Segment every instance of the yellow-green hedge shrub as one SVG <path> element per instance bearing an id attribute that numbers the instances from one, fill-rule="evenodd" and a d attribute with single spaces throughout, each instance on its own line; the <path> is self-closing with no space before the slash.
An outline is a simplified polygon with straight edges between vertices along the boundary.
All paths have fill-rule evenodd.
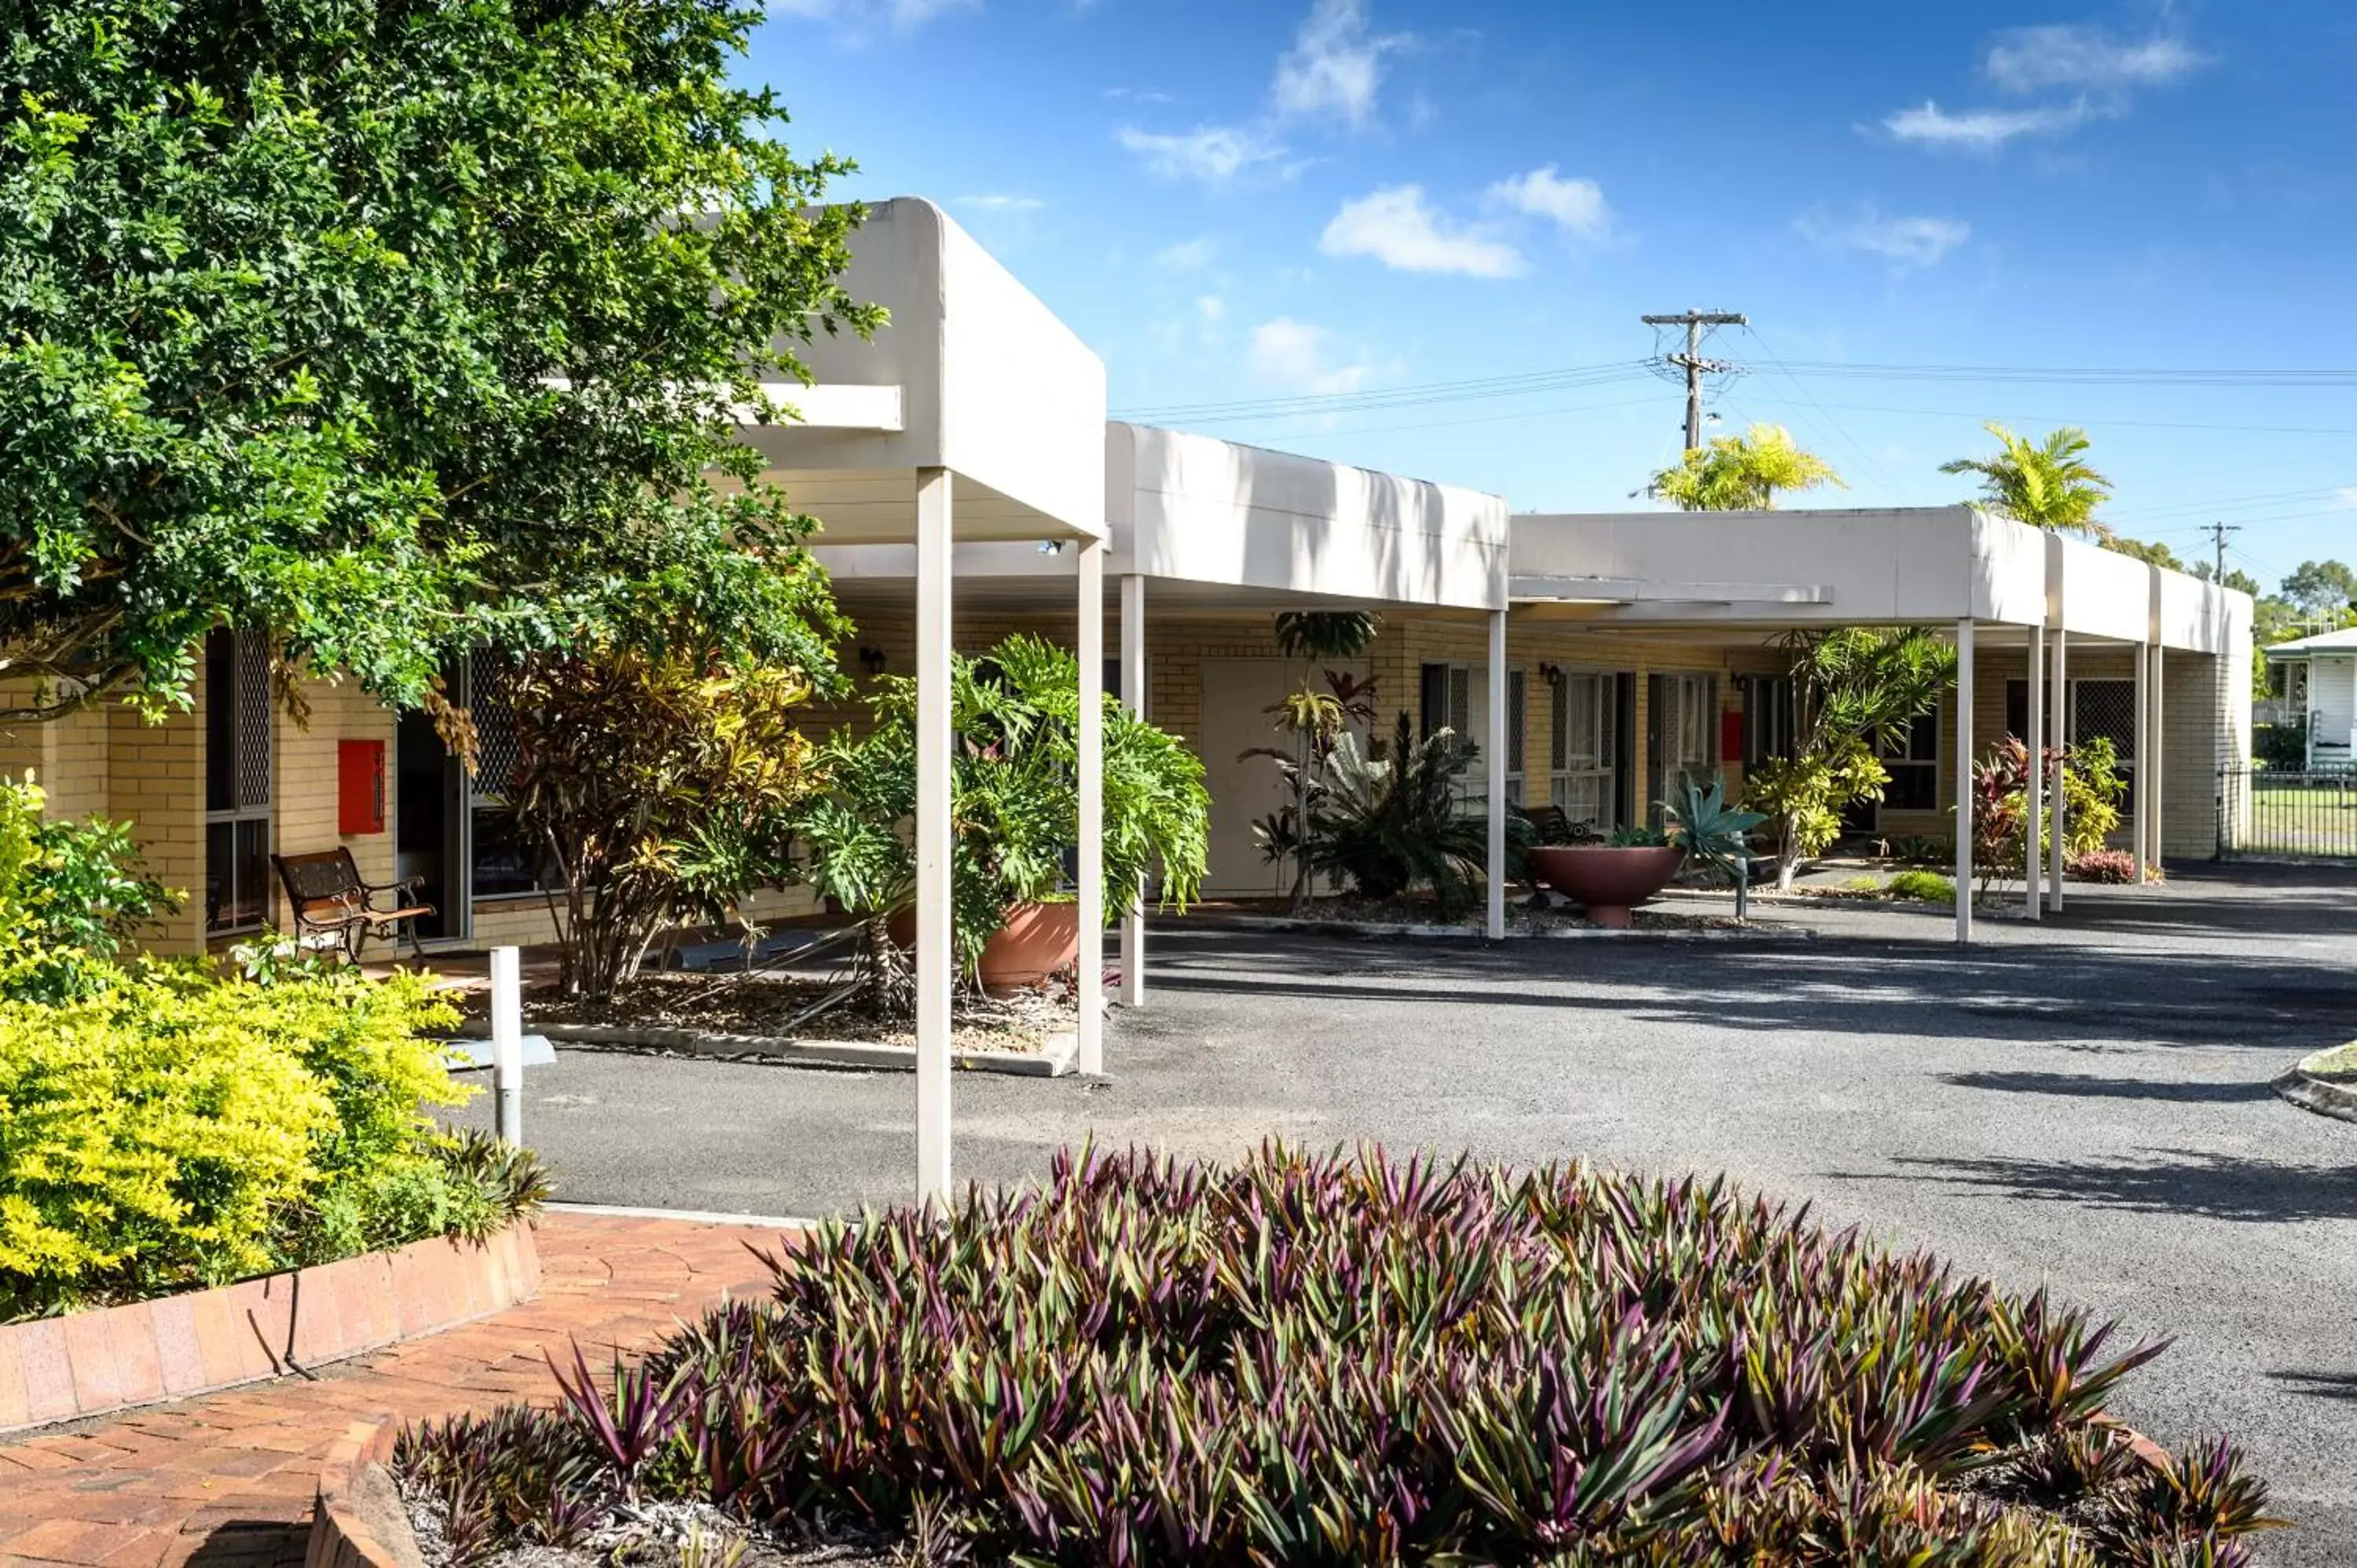
<path id="1" fill-rule="evenodd" d="M 323 1193 L 414 1161 L 430 1146 L 431 1124 L 422 1107 L 465 1099 L 419 1031 L 449 1025 L 454 1017 L 414 976 L 376 983 L 339 977 L 270 985 L 216 979 L 189 968 L 134 970 L 113 988 L 60 1004 L 0 1002 L 0 1319 L 241 1277 L 289 1262 L 288 1219 L 311 1212 Z"/>

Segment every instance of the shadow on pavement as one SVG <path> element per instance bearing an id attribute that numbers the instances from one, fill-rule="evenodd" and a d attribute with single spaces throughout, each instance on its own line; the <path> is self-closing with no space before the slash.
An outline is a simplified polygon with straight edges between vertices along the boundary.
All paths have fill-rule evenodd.
<path id="1" fill-rule="evenodd" d="M 2018 1199 L 2061 1202 L 2147 1213 L 2188 1214 L 2234 1221 L 2266 1223 L 2298 1220 L 2357 1219 L 2357 1167 L 2321 1168 L 2258 1158 L 2243 1158 L 2168 1150 L 2144 1161 L 1989 1158 L 1965 1159 L 1900 1156 L 1893 1172 L 1849 1172 L 1845 1178 L 1863 1182 L 1925 1182 L 1979 1189 Z"/>

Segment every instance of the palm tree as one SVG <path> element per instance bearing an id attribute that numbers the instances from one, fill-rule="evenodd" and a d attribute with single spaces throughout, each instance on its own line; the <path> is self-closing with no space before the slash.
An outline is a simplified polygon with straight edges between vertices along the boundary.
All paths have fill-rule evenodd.
<path id="1" fill-rule="evenodd" d="M 2042 443 L 2032 443 L 1994 420 L 1983 427 L 2001 444 L 1999 453 L 1986 459 L 1961 458 L 1942 465 L 1942 473 L 1978 475 L 1983 484 L 1980 503 L 1989 512 L 2041 528 L 2079 532 L 2107 539 L 2112 532 L 2093 513 L 2112 493 L 2112 481 L 2082 460 L 2091 443 L 2083 428 L 2065 426 L 2051 432 Z"/>
<path id="2" fill-rule="evenodd" d="M 1824 484 L 1847 488 L 1829 462 L 1798 447 L 1783 426 L 1755 423 L 1743 435 L 1715 438 L 1706 448 L 1688 449 L 1678 465 L 1654 474 L 1646 493 L 1687 510 L 1773 510 L 1777 492 L 1806 490 Z"/>

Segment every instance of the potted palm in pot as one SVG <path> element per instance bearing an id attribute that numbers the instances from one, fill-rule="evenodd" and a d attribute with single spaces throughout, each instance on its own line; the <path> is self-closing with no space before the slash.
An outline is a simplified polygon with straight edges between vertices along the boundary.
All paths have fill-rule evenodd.
<path id="1" fill-rule="evenodd" d="M 1015 635 L 981 658 L 956 657 L 952 669 L 952 928 L 960 970 L 986 989 L 1033 983 L 1075 961 L 1079 923 L 1066 858 L 1078 835 L 1078 666 L 1073 654 L 1033 636 Z M 862 921 L 862 961 L 871 1006 L 901 1013 L 912 1006 L 913 983 L 906 951 L 914 929 L 915 683 L 904 677 L 887 677 L 869 701 L 873 724 L 863 736 L 838 732 L 819 754 L 825 787 L 800 813 L 799 834 L 813 887 Z M 1156 871 L 1162 906 L 1183 908 L 1198 893 L 1207 862 L 1209 799 L 1200 762 L 1174 737 L 1107 701 L 1103 722 L 1103 885 L 1108 918 L 1127 914 Z"/>

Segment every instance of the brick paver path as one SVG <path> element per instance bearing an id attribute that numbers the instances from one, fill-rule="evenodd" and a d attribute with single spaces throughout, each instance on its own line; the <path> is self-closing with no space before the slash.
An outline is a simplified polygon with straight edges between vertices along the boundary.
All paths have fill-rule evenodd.
<path id="1" fill-rule="evenodd" d="M 322 1370 L 316 1380 L 284 1380 L 116 1416 L 72 1423 L 0 1445 L 0 1568 L 36 1563 L 145 1568 L 196 1563 L 250 1568 L 301 1563 L 318 1462 L 352 1419 L 385 1410 L 408 1419 L 438 1416 L 554 1392 L 544 1351 L 565 1360 L 575 1339 L 600 1367 L 613 1348 L 637 1348 L 721 1295 L 759 1291 L 767 1278 L 745 1243 L 775 1250 L 775 1230 L 554 1212 L 544 1218 L 538 1234 L 544 1283 L 537 1300 L 472 1324 Z"/>

